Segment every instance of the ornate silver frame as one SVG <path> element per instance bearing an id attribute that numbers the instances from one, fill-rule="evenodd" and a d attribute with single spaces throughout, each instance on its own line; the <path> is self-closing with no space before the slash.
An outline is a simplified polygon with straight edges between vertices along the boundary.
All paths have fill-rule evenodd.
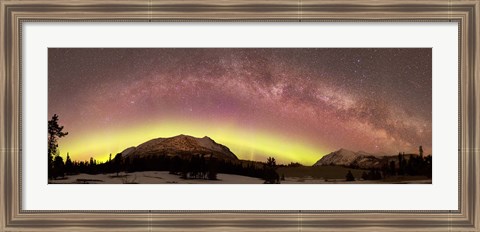
<path id="1" fill-rule="evenodd" d="M 80 0 L 76 1 L 60 0 L 0 0 L 0 98 L 0 210 L 0 231 L 57 231 L 88 230 L 117 231 L 182 231 L 191 229 L 197 231 L 290 231 L 294 230 L 303 231 L 420 231 L 480 231 L 480 170 L 480 119 L 478 111 L 480 107 L 480 62 L 479 23 L 480 0 L 423 0 L 419 1 L 381 0 L 323 0 L 276 1 L 262 0 L 258 1 L 238 0 L 229 1 L 207 0 L 201 2 L 172 0 L 168 1 L 98 0 Z M 373 22 L 398 21 L 459 22 L 459 75 L 460 81 L 459 114 L 459 210 L 437 211 L 221 211 L 28 211 L 22 209 L 21 190 L 22 119 L 21 76 L 21 37 L 22 23 L 31 21 L 98 21 L 167 22 L 188 21 L 214 22 L 233 21 L 285 21 L 292 22 L 325 21 Z"/>

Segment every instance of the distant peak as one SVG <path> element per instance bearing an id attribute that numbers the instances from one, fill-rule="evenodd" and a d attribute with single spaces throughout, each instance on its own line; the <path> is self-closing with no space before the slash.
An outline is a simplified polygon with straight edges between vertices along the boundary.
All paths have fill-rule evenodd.
<path id="1" fill-rule="evenodd" d="M 188 140 L 201 141 L 216 142 L 213 139 L 208 136 L 200 137 L 195 137 L 190 135 L 180 134 L 172 137 L 162 138 L 157 138 L 163 140 L 165 139 L 168 140 Z"/>
<path id="2" fill-rule="evenodd" d="M 175 136 L 169 137 L 165 138 L 167 139 L 172 138 L 183 138 L 181 139 L 186 138 L 195 138 L 193 136 L 182 134 L 180 134 Z"/>
<path id="3" fill-rule="evenodd" d="M 175 136 L 173 136 L 169 138 L 182 137 L 187 137 L 191 138 L 200 139 L 200 137 L 197 137 L 189 135 L 184 134 L 180 134 Z M 205 138 L 209 138 L 210 140 L 210 137 L 206 136 L 202 137 Z"/>
<path id="4" fill-rule="evenodd" d="M 223 145 L 217 143 L 208 136 L 200 137 L 195 137 L 188 135 L 180 134 L 175 136 L 166 138 L 160 138 L 152 139 L 137 146 L 134 150 L 133 154 L 134 156 L 162 154 L 163 155 L 174 155 L 177 153 L 185 154 L 187 153 L 191 155 L 198 154 L 208 154 L 226 158 L 227 159 L 238 159 L 229 149 L 229 148 Z"/>

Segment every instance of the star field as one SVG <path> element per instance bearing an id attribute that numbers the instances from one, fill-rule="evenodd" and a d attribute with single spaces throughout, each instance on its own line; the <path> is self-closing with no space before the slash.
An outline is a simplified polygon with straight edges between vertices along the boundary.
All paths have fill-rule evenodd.
<path id="1" fill-rule="evenodd" d="M 69 152 L 74 159 L 86 159 L 90 157 L 107 157 L 109 153 L 116 153 L 152 138 L 180 134 L 190 134 L 196 136 L 208 136 L 232 149 L 240 158 L 261 160 L 265 157 L 273 155 L 282 162 L 299 161 L 310 164 L 329 152 L 342 148 L 377 153 L 415 152 L 421 144 L 427 154 L 431 153 L 432 137 L 432 94 L 431 49 L 415 48 L 386 49 L 304 48 L 259 49 L 211 48 L 117 49 L 49 48 L 49 117 L 55 113 L 60 116 L 60 122 L 70 134 L 60 140 L 61 153 Z"/>

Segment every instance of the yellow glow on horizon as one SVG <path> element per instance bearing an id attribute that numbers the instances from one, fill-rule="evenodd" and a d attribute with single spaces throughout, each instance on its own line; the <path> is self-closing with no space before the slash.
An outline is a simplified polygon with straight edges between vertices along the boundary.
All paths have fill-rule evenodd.
<path id="1" fill-rule="evenodd" d="M 291 138 L 285 137 L 272 132 L 268 133 L 264 131 L 255 130 L 251 130 L 237 126 L 234 123 L 214 124 L 209 125 L 205 123 L 195 122 L 185 122 L 177 120 L 165 121 L 160 123 L 148 124 L 135 127 L 121 128 L 86 134 L 76 134 L 71 133 L 59 141 L 59 147 L 63 157 L 68 152 L 73 160 L 89 160 L 91 156 L 98 161 L 102 162 L 108 160 L 110 154 L 112 154 L 112 158 L 118 153 L 129 147 L 138 145 L 152 139 L 162 137 L 170 137 L 182 134 L 198 137 L 208 136 L 220 144 L 227 146 L 240 159 L 266 161 L 266 157 L 273 156 L 280 163 L 299 162 L 305 165 L 312 165 L 325 154 L 326 149 L 317 147 L 304 141 L 297 141 Z"/>

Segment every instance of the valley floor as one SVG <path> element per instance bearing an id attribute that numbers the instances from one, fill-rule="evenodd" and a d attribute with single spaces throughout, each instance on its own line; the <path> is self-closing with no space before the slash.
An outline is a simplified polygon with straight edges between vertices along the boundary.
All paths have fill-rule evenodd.
<path id="1" fill-rule="evenodd" d="M 146 171 L 140 172 L 126 173 L 122 172 L 118 175 L 115 173 L 91 175 L 82 173 L 75 175 L 67 176 L 63 179 L 49 180 L 48 184 L 263 184 L 264 180 L 256 178 L 244 176 L 219 173 L 217 176 L 218 180 L 188 179 L 183 179 L 178 175 L 173 175 L 166 171 Z M 345 179 L 332 179 L 314 178 L 306 176 L 308 177 L 286 177 L 284 181 L 281 181 L 282 184 L 382 184 L 395 183 L 400 184 L 404 183 L 417 184 L 427 184 L 432 183 L 431 179 L 409 179 L 391 180 L 365 181 L 361 180 L 349 182 L 346 182 Z"/>

